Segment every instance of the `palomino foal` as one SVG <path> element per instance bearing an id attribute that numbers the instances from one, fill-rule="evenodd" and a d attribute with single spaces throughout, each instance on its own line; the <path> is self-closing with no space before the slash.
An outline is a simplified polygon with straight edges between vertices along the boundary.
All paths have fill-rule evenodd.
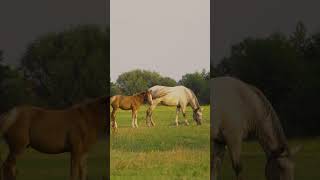
<path id="1" fill-rule="evenodd" d="M 119 108 L 123 110 L 132 110 L 132 126 L 133 128 L 137 128 L 138 127 L 137 120 L 138 111 L 140 106 L 147 101 L 151 106 L 153 102 L 152 100 L 151 91 L 146 91 L 134 95 L 132 96 L 126 96 L 118 95 L 112 96 L 110 100 L 110 104 L 112 107 L 113 108 L 111 116 L 112 123 L 112 127 L 116 129 L 117 128 L 116 117 L 116 113 Z"/>
<path id="2" fill-rule="evenodd" d="M 66 152 L 70 152 L 71 156 L 71 169 L 70 180 L 86 180 L 87 176 L 86 171 L 86 160 L 87 154 L 91 146 L 97 141 L 98 137 L 108 129 L 106 121 L 107 97 L 101 97 L 84 103 L 75 105 L 65 110 L 49 110 L 37 107 L 29 106 L 22 106 L 14 108 L 1 118 L 0 123 L 0 133 L 4 138 L 9 148 L 9 154 L 1 168 L 4 180 L 16 180 L 16 157 L 21 154 L 29 147 L 41 152 L 51 154 L 57 154 Z"/>

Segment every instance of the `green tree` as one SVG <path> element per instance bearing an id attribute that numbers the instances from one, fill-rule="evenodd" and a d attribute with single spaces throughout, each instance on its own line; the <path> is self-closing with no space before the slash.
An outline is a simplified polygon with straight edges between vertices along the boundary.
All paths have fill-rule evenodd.
<path id="1" fill-rule="evenodd" d="M 110 84 L 110 96 L 115 96 L 113 95 L 121 94 L 121 91 L 120 88 L 117 86 L 118 85 L 112 82 Z"/>
<path id="2" fill-rule="evenodd" d="M 151 87 L 155 85 L 174 86 L 176 85 L 176 81 L 170 78 L 166 77 L 162 77 L 159 73 L 150 71 L 137 69 L 138 70 L 133 70 L 122 74 L 118 76 L 116 83 L 117 85 L 123 93 L 127 95 L 131 95 L 138 92 L 144 91 Z"/>
<path id="3" fill-rule="evenodd" d="M 294 46 L 301 57 L 302 58 L 305 54 L 310 45 L 310 38 L 309 38 L 307 33 L 307 29 L 304 24 L 300 21 L 299 21 L 296 26 L 295 30 L 289 38 L 293 46 Z"/>
<path id="4" fill-rule="evenodd" d="M 44 104 L 60 107 L 68 106 L 87 97 L 94 97 L 107 94 L 109 90 L 108 86 L 109 82 L 108 76 L 109 72 L 109 28 L 104 29 L 95 25 L 83 25 L 70 28 L 61 32 L 55 33 L 49 33 L 35 40 L 28 45 L 27 49 L 22 58 L 20 67 L 26 79 L 31 81 L 34 86 L 33 90 L 37 96 L 41 99 Z"/>
<path id="5" fill-rule="evenodd" d="M 206 72 L 204 69 L 202 72 L 198 72 L 185 74 L 179 82 L 179 84 L 189 88 L 193 91 L 198 98 L 200 102 L 201 103 L 205 104 L 209 104 L 210 102 L 210 88 L 209 86 L 210 72 Z"/>
<path id="6" fill-rule="evenodd" d="M 30 101 L 32 96 L 32 92 L 28 91 L 28 85 L 26 81 L 24 81 L 22 75 L 15 69 L 14 69 L 3 63 L 3 51 L 0 50 L 0 90 L 1 88 L 0 95 L 1 102 L 0 105 L 0 113 L 6 112 L 7 111 L 15 106 L 19 104 L 28 102 Z"/>
<path id="7" fill-rule="evenodd" d="M 298 120 L 292 115 L 298 112 L 299 106 L 297 102 L 298 92 L 300 93 L 300 89 L 303 81 L 304 69 L 304 65 L 296 46 L 292 43 L 293 41 L 289 39 L 284 35 L 280 33 L 275 33 L 265 38 L 247 38 L 231 47 L 231 54 L 229 57 L 225 57 L 221 63 L 217 68 L 225 75 L 229 75 L 234 76 L 244 81 L 254 85 L 261 89 L 272 103 L 279 114 L 283 124 L 287 132 L 293 134 L 297 129 Z M 292 112 L 294 108 L 296 111 Z"/>

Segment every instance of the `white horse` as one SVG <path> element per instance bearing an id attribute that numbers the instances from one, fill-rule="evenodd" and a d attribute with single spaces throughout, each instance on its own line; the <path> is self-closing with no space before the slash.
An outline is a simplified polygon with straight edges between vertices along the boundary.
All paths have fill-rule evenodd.
<path id="1" fill-rule="evenodd" d="M 187 105 L 190 105 L 193 110 L 193 119 L 198 123 L 196 124 L 201 125 L 202 117 L 202 108 L 201 108 L 196 96 L 195 95 L 191 90 L 183 86 L 177 86 L 173 87 L 161 86 L 157 85 L 150 88 L 149 89 L 151 92 L 153 100 L 153 104 L 151 105 L 147 111 L 147 125 L 150 126 L 150 121 L 153 127 L 155 124 L 152 118 L 152 113 L 155 107 L 159 104 L 161 104 L 167 106 L 176 106 L 176 114 L 175 123 L 177 127 L 178 125 L 178 116 L 180 111 L 181 111 L 184 117 L 185 125 L 189 125 L 188 121 L 186 118 L 186 109 Z"/>
<path id="2" fill-rule="evenodd" d="M 268 180 L 294 180 L 294 164 L 292 161 L 292 156 L 295 152 L 289 149 L 287 140 L 278 118 L 272 106 L 260 90 L 239 80 L 229 77 L 222 77 L 220 78 L 215 78 L 211 80 L 211 114 L 213 119 L 211 135 L 212 137 L 212 146 L 213 150 L 211 155 L 213 162 L 211 171 L 211 175 L 216 180 L 221 179 L 221 167 L 225 151 L 227 146 L 230 154 L 234 171 L 238 180 L 243 179 L 241 162 L 240 161 L 241 146 L 242 142 L 248 135 L 252 133 L 256 136 L 266 155 L 267 159 L 265 170 L 265 175 Z"/>

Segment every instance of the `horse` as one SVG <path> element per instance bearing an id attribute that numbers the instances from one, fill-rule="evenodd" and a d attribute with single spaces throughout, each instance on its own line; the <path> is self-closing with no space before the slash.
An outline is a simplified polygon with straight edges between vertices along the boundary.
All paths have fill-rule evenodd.
<path id="1" fill-rule="evenodd" d="M 173 87 L 161 86 L 157 85 L 150 88 L 149 89 L 152 93 L 153 104 L 148 108 L 146 118 L 146 122 L 148 127 L 150 127 L 150 122 L 152 126 L 155 126 L 155 124 L 152 117 L 153 111 L 158 104 L 164 105 L 167 106 L 174 106 L 176 107 L 176 111 L 175 124 L 177 127 L 179 125 L 178 120 L 178 116 L 180 111 L 181 111 L 184 117 L 184 119 L 185 125 L 189 125 L 188 121 L 186 118 L 186 109 L 187 105 L 190 105 L 193 110 L 193 119 L 196 121 L 197 125 L 201 125 L 202 121 L 202 110 L 203 110 L 200 105 L 197 98 L 193 92 L 192 90 L 183 86 L 177 86 Z"/>
<path id="2" fill-rule="evenodd" d="M 240 160 L 242 141 L 252 134 L 256 136 L 266 155 L 267 161 L 265 168 L 265 175 L 268 180 L 294 180 L 294 163 L 292 159 L 293 154 L 297 152 L 299 148 L 293 150 L 289 148 L 287 139 L 277 115 L 271 104 L 260 90 L 253 86 L 231 77 L 220 77 L 211 79 L 211 115 L 213 119 L 211 135 L 211 142 L 212 152 L 211 156 L 212 162 L 211 171 L 211 175 L 216 180 L 221 179 L 221 168 L 224 155 L 227 147 L 231 157 L 232 165 L 238 180 L 243 179 L 242 170 L 242 166 Z"/>
<path id="3" fill-rule="evenodd" d="M 0 118 L 0 134 L 4 139 L 9 149 L 9 153 L 1 168 L 2 173 L 4 180 L 16 180 L 16 163 L 17 157 L 23 153 L 28 148 L 32 148 L 40 152 L 50 154 L 58 154 L 68 152 L 70 152 L 71 158 L 71 165 L 70 180 L 86 180 L 87 176 L 86 163 L 87 155 L 90 148 L 97 140 L 99 136 L 103 133 L 107 132 L 106 113 L 107 115 L 107 97 L 101 97 L 79 104 L 74 105 L 68 108 L 60 110 L 51 110 L 33 106 L 26 105 L 14 107 Z"/>
<path id="4" fill-rule="evenodd" d="M 147 102 L 151 105 L 153 103 L 151 93 L 152 92 L 148 90 L 146 91 L 135 94 L 131 96 L 116 95 L 111 97 L 110 100 L 110 106 L 111 104 L 113 111 L 112 109 L 111 118 L 112 122 L 112 126 L 115 130 L 117 128 L 116 117 L 116 113 L 119 108 L 123 110 L 131 110 L 132 112 L 132 128 L 138 128 L 137 117 L 139 108 L 143 103 Z"/>

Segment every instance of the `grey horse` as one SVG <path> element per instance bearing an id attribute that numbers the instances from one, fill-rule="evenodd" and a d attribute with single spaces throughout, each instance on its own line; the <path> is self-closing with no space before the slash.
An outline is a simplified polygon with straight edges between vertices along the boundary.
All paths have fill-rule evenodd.
<path id="1" fill-rule="evenodd" d="M 257 138 L 265 153 L 267 158 L 267 162 L 265 168 L 265 175 L 268 180 L 294 180 L 294 164 L 292 160 L 292 156 L 299 148 L 292 150 L 289 149 L 288 143 L 281 125 L 276 113 L 271 104 L 260 90 L 253 86 L 236 79 L 229 77 L 219 77 L 211 80 L 211 116 L 213 119 L 211 135 L 212 139 L 211 144 L 212 149 L 211 156 L 213 163 L 211 167 L 211 176 L 216 180 L 221 179 L 221 167 L 224 155 L 227 147 L 232 161 L 232 165 L 238 180 L 243 179 L 242 168 L 240 160 L 242 142 L 250 134 L 254 134 Z"/>
<path id="2" fill-rule="evenodd" d="M 186 118 L 186 109 L 187 105 L 190 105 L 193 110 L 193 119 L 198 123 L 196 124 L 201 125 L 202 117 L 202 109 L 199 103 L 197 98 L 193 92 L 192 90 L 183 86 L 177 86 L 173 87 L 161 86 L 157 85 L 150 88 L 149 89 L 151 92 L 153 100 L 153 104 L 148 108 L 147 113 L 147 125 L 150 126 L 150 122 L 153 127 L 155 124 L 152 118 L 152 113 L 155 107 L 159 104 L 161 104 L 167 106 L 173 106 L 177 107 L 176 110 L 176 114 L 175 123 L 177 127 L 178 125 L 178 115 L 180 111 L 181 111 L 184 117 L 185 125 L 189 125 L 188 121 Z"/>

